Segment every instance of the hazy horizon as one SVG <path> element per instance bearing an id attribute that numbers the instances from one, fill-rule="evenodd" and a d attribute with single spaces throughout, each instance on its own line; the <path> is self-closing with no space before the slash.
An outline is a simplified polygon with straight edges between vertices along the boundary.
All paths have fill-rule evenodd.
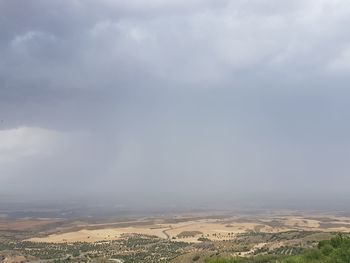
<path id="1" fill-rule="evenodd" d="M 246 199 L 258 203 L 262 200 L 314 200 L 318 202 L 350 200 L 348 188 L 350 184 L 350 90 L 348 85 L 350 76 L 350 36 L 347 25 L 350 20 L 350 7 L 345 0 L 329 1 L 240 0 L 232 1 L 189 0 L 140 0 L 34 1 L 0 0 L 0 195 L 47 200 L 64 200 L 78 198 L 114 199 L 121 203 L 153 204 L 228 203 Z"/>

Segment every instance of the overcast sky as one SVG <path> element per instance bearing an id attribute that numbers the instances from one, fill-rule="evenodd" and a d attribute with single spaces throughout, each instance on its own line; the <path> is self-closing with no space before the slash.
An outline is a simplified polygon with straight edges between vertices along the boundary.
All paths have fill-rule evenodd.
<path id="1" fill-rule="evenodd" d="M 347 0 L 102 0 L 0 0 L 0 193 L 11 194 L 74 195 L 116 195 L 121 201 L 135 194 L 143 200 L 158 195 L 160 200 L 181 198 L 195 200 L 216 197 L 233 199 L 237 196 L 277 195 L 314 197 L 348 195 L 350 182 L 350 6 Z"/>

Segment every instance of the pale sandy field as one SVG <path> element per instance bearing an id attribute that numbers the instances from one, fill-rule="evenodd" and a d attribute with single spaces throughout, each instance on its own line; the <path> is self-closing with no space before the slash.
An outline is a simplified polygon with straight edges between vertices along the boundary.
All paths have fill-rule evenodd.
<path id="1" fill-rule="evenodd" d="M 310 218 L 305 218 L 298 216 L 283 216 L 285 217 L 267 218 L 260 220 L 244 222 L 244 220 L 226 219 L 202 219 L 173 223 L 162 223 L 161 220 L 154 223 L 124 227 L 106 227 L 96 224 L 97 229 L 82 229 L 69 232 L 53 234 L 43 237 L 35 237 L 27 240 L 37 242 L 50 242 L 54 243 L 71 242 L 90 242 L 114 240 L 123 238 L 123 235 L 130 234 L 150 235 L 175 241 L 198 242 L 198 238 L 203 237 L 213 240 L 226 240 L 234 238 L 237 234 L 252 231 L 269 232 L 267 233 L 280 232 L 294 230 L 319 231 L 325 231 L 330 232 L 334 231 L 345 232 L 350 232 L 350 224 L 349 218 L 332 218 L 326 223 L 330 223 L 330 227 L 321 227 L 321 220 Z M 177 236 L 183 232 L 190 232 L 194 231 L 195 236 L 181 237 Z"/>

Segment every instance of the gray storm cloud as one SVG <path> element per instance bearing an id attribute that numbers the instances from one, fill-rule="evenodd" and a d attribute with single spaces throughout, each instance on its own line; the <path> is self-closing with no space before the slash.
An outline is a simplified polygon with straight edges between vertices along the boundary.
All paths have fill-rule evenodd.
<path id="1" fill-rule="evenodd" d="M 136 194 L 145 198 L 152 195 L 179 196 L 197 199 L 217 197 L 230 199 L 236 196 L 274 194 L 292 196 L 347 195 L 347 187 L 350 182 L 350 142 L 349 107 L 350 37 L 347 26 L 350 22 L 350 7 L 346 1 L 259 1 L 159 0 L 43 1 L 0 0 L 0 191 L 9 194 L 25 193 L 52 194 L 114 194 L 120 197 Z"/>

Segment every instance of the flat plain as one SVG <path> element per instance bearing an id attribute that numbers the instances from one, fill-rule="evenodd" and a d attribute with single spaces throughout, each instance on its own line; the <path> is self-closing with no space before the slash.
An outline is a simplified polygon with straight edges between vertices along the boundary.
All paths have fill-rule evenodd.
<path id="1" fill-rule="evenodd" d="M 232 257 L 246 257 L 263 254 L 270 254 L 293 255 L 316 246 L 319 241 L 330 239 L 338 233 L 350 234 L 350 217 L 339 214 L 320 213 L 278 212 L 241 214 L 227 213 L 222 214 L 216 213 L 195 213 L 177 214 L 149 217 L 111 218 L 106 219 L 86 218 L 37 218 L 33 217 L 19 218 L 13 218 L 1 217 L 0 222 L 0 256 L 6 263 L 29 262 L 49 262 L 53 260 L 75 262 L 92 262 L 106 260 L 117 262 L 191 262 L 195 261 L 204 262 L 206 258 L 215 256 Z"/>

